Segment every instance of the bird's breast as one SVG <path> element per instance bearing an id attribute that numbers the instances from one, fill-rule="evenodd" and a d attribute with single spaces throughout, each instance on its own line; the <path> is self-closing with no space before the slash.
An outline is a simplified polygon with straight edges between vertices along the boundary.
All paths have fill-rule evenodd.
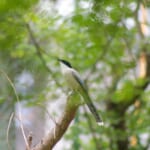
<path id="1" fill-rule="evenodd" d="M 69 70 L 67 70 L 64 72 L 64 76 L 67 83 L 70 89 L 71 88 L 73 90 L 78 90 L 80 86 L 80 85 L 76 79 L 73 75 L 73 71 Z"/>

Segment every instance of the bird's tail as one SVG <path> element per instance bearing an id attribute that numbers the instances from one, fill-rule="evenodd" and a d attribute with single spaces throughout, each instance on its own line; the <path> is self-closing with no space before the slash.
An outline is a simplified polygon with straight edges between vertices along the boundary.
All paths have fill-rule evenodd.
<path id="1" fill-rule="evenodd" d="M 93 115 L 98 125 L 103 126 L 104 124 L 102 119 L 98 113 L 96 109 L 96 108 L 92 102 L 90 97 L 87 92 L 84 91 L 82 94 L 85 101 L 89 109 Z"/>

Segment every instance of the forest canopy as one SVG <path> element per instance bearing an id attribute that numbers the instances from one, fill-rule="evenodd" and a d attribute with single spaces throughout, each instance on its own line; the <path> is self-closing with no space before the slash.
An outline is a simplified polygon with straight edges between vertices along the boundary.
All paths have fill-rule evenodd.
<path id="1" fill-rule="evenodd" d="M 37 107 L 42 110 L 42 117 L 35 113 L 31 114 L 41 123 L 40 128 L 41 132 L 48 132 L 51 127 L 47 128 L 46 124 L 50 119 L 45 119 L 46 110 L 53 108 L 53 112 L 49 112 L 52 118 L 61 118 L 61 114 L 65 108 L 69 92 L 67 85 L 60 71 L 60 67 L 56 58 L 61 58 L 71 62 L 72 66 L 79 71 L 88 88 L 88 92 L 102 117 L 105 123 L 104 127 L 99 127 L 88 110 L 85 105 L 81 105 L 73 112 L 71 117 L 72 123 L 66 129 L 66 133 L 62 136 L 60 140 L 65 140 L 66 143 L 70 143 L 68 149 L 77 150 L 82 149 L 91 150 L 148 150 L 150 147 L 150 128 L 149 124 L 150 102 L 149 80 L 150 74 L 150 22 L 149 18 L 150 14 L 149 8 L 150 4 L 149 0 L 140 0 L 136 1 L 132 0 L 121 0 L 117 1 L 113 0 L 72 0 L 68 1 L 52 0 L 30 0 L 26 1 L 12 0 L 1 0 L 0 3 L 0 97 L 0 149 L 8 149 L 7 141 L 12 150 L 19 149 L 16 145 L 18 134 L 16 131 L 18 127 L 16 123 L 17 114 L 9 127 L 9 138 L 7 134 L 11 114 L 17 111 L 18 102 L 16 98 L 16 93 L 19 99 L 19 102 L 29 108 Z M 35 128 L 35 124 L 31 122 L 30 123 L 35 129 L 33 135 L 40 129 Z M 67 149 L 66 145 L 61 144 L 62 149 Z M 42 139 L 44 135 L 42 135 L 37 138 Z M 75 99 L 80 99 L 76 94 Z M 19 147 L 20 150 L 27 147 Z M 54 102 L 58 102 L 58 104 L 53 105 Z M 30 133 L 27 130 L 26 136 Z M 38 137 L 34 136 L 33 141 Z M 23 132 L 20 132 L 21 137 Z"/>

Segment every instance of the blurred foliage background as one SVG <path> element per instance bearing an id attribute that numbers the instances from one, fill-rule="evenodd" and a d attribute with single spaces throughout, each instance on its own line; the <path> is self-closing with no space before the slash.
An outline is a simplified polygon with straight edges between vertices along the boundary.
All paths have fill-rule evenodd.
<path id="1" fill-rule="evenodd" d="M 149 76 L 150 65 L 149 60 L 150 42 L 150 31 L 149 26 L 150 22 L 149 18 L 150 14 L 149 8 L 150 4 L 149 0 L 118 0 L 70 0 L 66 1 L 52 0 L 30 0 L 26 1 L 12 0 L 0 0 L 0 86 L 0 149 L 7 149 L 6 135 L 10 114 L 16 110 L 16 99 L 14 93 L 10 84 L 2 72 L 2 70 L 7 74 L 15 86 L 20 100 L 28 102 L 28 106 L 32 107 L 38 103 L 45 104 L 61 95 L 66 88 L 66 84 L 63 79 L 59 70 L 59 65 L 55 57 L 63 58 L 71 62 L 75 68 L 79 71 L 89 87 L 89 92 L 92 98 L 104 120 L 105 126 L 101 128 L 95 123 L 90 113 L 81 107 L 77 114 L 73 124 L 69 129 L 69 131 L 65 136 L 66 141 L 70 141 L 70 149 L 75 150 L 80 150 L 84 149 L 89 150 L 146 150 L 150 149 L 150 128 L 149 123 L 150 105 Z M 12 124 L 11 127 L 9 141 L 12 149 L 15 149 L 16 138 L 15 130 L 16 126 Z"/>

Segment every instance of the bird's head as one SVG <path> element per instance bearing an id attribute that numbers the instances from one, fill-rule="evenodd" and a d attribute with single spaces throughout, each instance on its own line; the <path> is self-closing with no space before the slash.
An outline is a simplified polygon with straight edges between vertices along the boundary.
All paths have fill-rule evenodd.
<path id="1" fill-rule="evenodd" d="M 59 59 L 57 60 L 61 63 L 62 63 L 67 66 L 67 67 L 72 68 L 71 64 L 67 61 L 65 60 L 57 58 Z"/>

